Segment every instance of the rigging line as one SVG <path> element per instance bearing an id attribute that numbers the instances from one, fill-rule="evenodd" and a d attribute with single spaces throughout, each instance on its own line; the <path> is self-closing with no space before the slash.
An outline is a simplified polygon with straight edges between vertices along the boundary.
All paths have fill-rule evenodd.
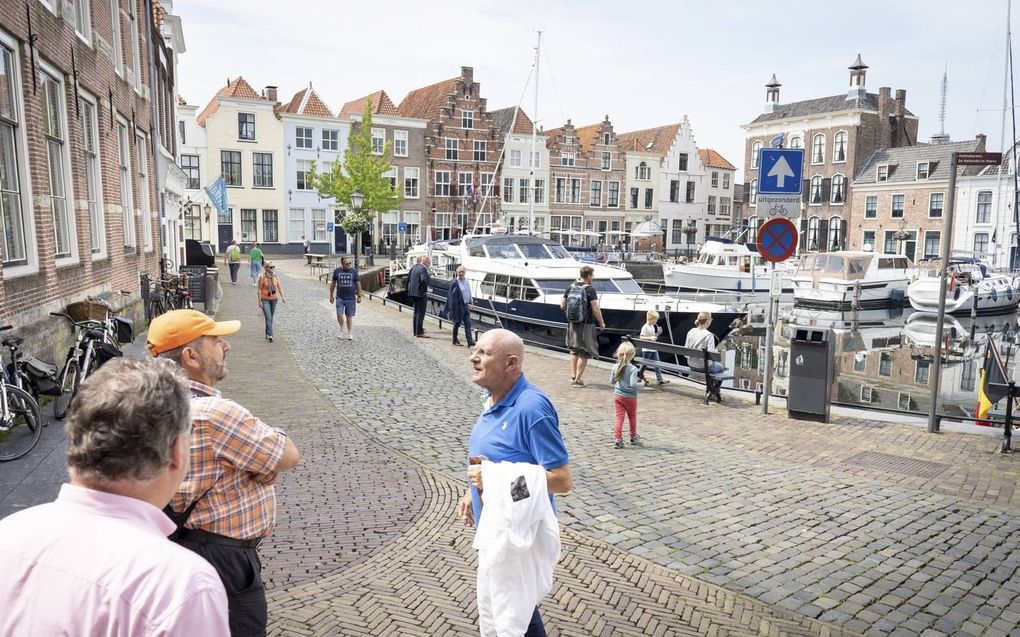
<path id="1" fill-rule="evenodd" d="M 1012 144 L 1014 188 L 1012 209 L 1015 225 L 1017 240 L 1020 243 L 1020 211 L 1017 210 L 1017 194 L 1020 189 L 1020 184 L 1018 184 L 1017 165 L 1017 138 L 1016 111 L 1012 110 L 1012 119 L 1013 140 Z M 1010 101 L 1011 105 L 1015 107 L 1014 69 L 1013 64 L 1011 36 L 1011 14 L 1007 19 L 1007 45 L 1009 65 Z M 1015 270 L 1016 264 L 1011 262 L 1011 267 Z M 1020 255 L 1020 248 L 1015 252 Z M 1000 173 L 1002 169 L 1000 160 Z M 1011 7 L 1011 0 L 1008 5 Z"/>
<path id="2" fill-rule="evenodd" d="M 553 93 L 556 99 L 556 102 L 560 112 L 560 121 L 565 123 L 566 119 L 565 111 L 562 106 L 555 79 L 555 76 L 552 69 L 551 62 L 548 56 L 548 49 L 546 48 L 541 52 L 545 58 L 549 76 L 553 87 Z M 536 119 L 538 116 L 536 113 Z"/>

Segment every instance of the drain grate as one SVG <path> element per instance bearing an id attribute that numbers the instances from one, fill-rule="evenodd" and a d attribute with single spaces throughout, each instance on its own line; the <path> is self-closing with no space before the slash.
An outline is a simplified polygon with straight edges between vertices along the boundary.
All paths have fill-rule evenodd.
<path id="1" fill-rule="evenodd" d="M 923 478 L 932 478 L 937 476 L 949 466 L 949 464 L 878 452 L 866 451 L 854 455 L 846 459 L 845 463 L 857 466 L 880 470 L 891 473 Z"/>

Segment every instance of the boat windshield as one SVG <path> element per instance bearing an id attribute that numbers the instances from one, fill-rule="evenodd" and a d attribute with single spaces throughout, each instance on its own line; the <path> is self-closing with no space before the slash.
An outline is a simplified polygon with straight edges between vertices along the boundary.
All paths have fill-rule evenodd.
<path id="1" fill-rule="evenodd" d="M 557 245 L 533 243 L 520 243 L 516 246 L 523 254 L 525 259 L 569 258 L 569 253 L 561 246 Z"/>
<path id="2" fill-rule="evenodd" d="M 613 281 L 620 290 L 622 292 L 626 294 L 640 294 L 644 292 L 634 279 L 614 279 Z"/>
<path id="3" fill-rule="evenodd" d="M 496 259 L 522 259 L 521 255 L 514 244 L 508 241 L 490 241 L 485 244 L 485 248 L 488 254 L 489 258 Z"/>
<path id="4" fill-rule="evenodd" d="M 640 294 L 643 292 L 639 285 L 632 279 L 595 279 L 592 284 L 596 291 L 601 294 L 605 293 L 614 294 L 622 293 L 627 294 Z M 534 280 L 539 289 L 548 293 L 565 291 L 573 281 L 563 280 Z"/>
<path id="5" fill-rule="evenodd" d="M 542 290 L 546 292 L 565 291 L 573 281 L 569 280 L 554 279 L 552 280 L 535 280 L 536 285 Z"/>

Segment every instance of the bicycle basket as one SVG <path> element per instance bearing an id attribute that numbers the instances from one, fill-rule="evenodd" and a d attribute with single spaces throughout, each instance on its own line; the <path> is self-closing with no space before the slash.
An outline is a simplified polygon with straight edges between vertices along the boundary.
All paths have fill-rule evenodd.
<path id="1" fill-rule="evenodd" d="M 106 320 L 108 309 L 104 304 L 92 301 L 80 301 L 67 305 L 66 312 L 75 322 L 92 321 L 100 322 Z"/>

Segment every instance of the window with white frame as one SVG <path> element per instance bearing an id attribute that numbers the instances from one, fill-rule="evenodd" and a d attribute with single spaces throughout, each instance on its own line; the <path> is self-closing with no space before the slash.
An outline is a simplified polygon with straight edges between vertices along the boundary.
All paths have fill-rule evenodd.
<path id="1" fill-rule="evenodd" d="M 545 179 L 535 179 L 534 197 L 534 201 L 536 204 L 540 204 L 544 203 L 545 197 Z"/>
<path id="2" fill-rule="evenodd" d="M 729 216 L 731 209 L 731 198 L 727 197 L 720 197 L 719 202 L 719 213 L 722 215 Z"/>
<path id="3" fill-rule="evenodd" d="M 803 148 L 803 141 L 802 137 L 798 136 L 791 136 L 789 142 L 789 148 L 794 149 L 798 149 Z"/>
<path id="4" fill-rule="evenodd" d="M 888 377 L 892 375 L 892 358 L 890 354 L 886 352 L 882 352 L 880 355 L 879 371 L 879 375 L 882 376 Z"/>
<path id="5" fill-rule="evenodd" d="M 292 208 L 287 210 L 288 238 L 291 243 L 303 241 L 306 237 L 306 226 L 305 209 L 301 208 Z"/>
<path id="6" fill-rule="evenodd" d="M 382 155 L 385 151 L 385 129 L 373 127 L 371 130 L 371 153 L 377 155 Z"/>
<path id="7" fill-rule="evenodd" d="M 812 164 L 820 164 L 824 163 L 825 149 L 825 138 L 824 134 L 816 134 L 812 140 Z"/>
<path id="8" fill-rule="evenodd" d="M 307 160 L 298 160 L 295 162 L 296 166 L 296 190 L 312 190 L 312 185 L 309 179 L 309 175 L 311 171 L 311 161 Z"/>
<path id="9" fill-rule="evenodd" d="M 865 218 L 877 218 L 877 206 L 878 196 L 870 195 L 865 197 Z"/>
<path id="10" fill-rule="evenodd" d="M 845 131 L 840 131 L 835 134 L 833 140 L 833 163 L 842 163 L 847 161 L 847 152 L 848 136 Z"/>
<path id="11" fill-rule="evenodd" d="M 653 208 L 654 189 L 650 188 L 644 188 L 644 208 L 649 209 Z"/>
<path id="12" fill-rule="evenodd" d="M 327 151 L 340 151 L 340 131 L 335 129 L 323 129 L 321 133 L 322 139 L 322 150 Z"/>
<path id="13" fill-rule="evenodd" d="M 502 197 L 504 203 L 514 203 L 514 188 L 515 180 L 512 178 L 503 177 Z"/>
<path id="14" fill-rule="evenodd" d="M 679 219 L 673 219 L 671 229 L 671 244 L 679 244 L 683 243 L 683 221 Z"/>
<path id="15" fill-rule="evenodd" d="M 981 254 L 985 253 L 988 249 L 989 241 L 989 234 L 985 232 L 977 233 L 974 236 L 973 248 L 974 252 Z"/>
<path id="16" fill-rule="evenodd" d="M 612 162 L 612 153 L 608 151 L 602 153 L 601 168 L 603 170 L 611 170 Z"/>
<path id="17" fill-rule="evenodd" d="M 479 162 L 486 161 L 487 157 L 487 142 L 484 140 L 473 140 L 473 161 Z"/>
<path id="18" fill-rule="evenodd" d="M 819 175 L 814 175 L 810 181 L 810 197 L 809 202 L 813 205 L 817 205 L 823 202 L 822 190 L 823 182 L 823 178 Z"/>
<path id="19" fill-rule="evenodd" d="M 486 198 L 494 196 L 494 173 L 483 173 L 481 175 L 480 189 L 481 187 L 482 196 Z"/>
<path id="20" fill-rule="evenodd" d="M 186 145 L 186 124 L 184 120 L 179 120 L 177 130 L 177 141 L 178 145 Z"/>
<path id="21" fill-rule="evenodd" d="M 522 150 L 512 149 L 509 152 L 509 167 L 521 167 L 522 163 Z"/>
<path id="22" fill-rule="evenodd" d="M 380 214 L 380 219 L 382 230 L 382 240 L 385 245 L 395 245 L 397 241 L 400 217 L 400 211 L 394 210 L 392 211 L 385 211 Z"/>
<path id="23" fill-rule="evenodd" d="M 540 151 L 529 151 L 529 168 L 541 168 L 542 164 Z"/>
<path id="24" fill-rule="evenodd" d="M 461 127 L 465 129 L 473 129 L 474 117 L 474 112 L 469 110 L 461 110 Z"/>
<path id="25" fill-rule="evenodd" d="M 450 238 L 453 219 L 453 214 L 449 212 L 437 212 L 435 215 L 435 228 L 436 238 L 441 240 Z"/>
<path id="26" fill-rule="evenodd" d="M 711 176 L 711 188 L 717 188 L 719 184 L 719 173 L 716 171 L 712 171 Z"/>
<path id="27" fill-rule="evenodd" d="M 454 161 L 459 159 L 459 141 L 456 139 L 451 139 L 447 138 L 445 141 L 445 159 Z"/>
<path id="28" fill-rule="evenodd" d="M 570 198 L 569 203 L 577 204 L 580 203 L 581 197 L 581 179 L 577 178 L 572 178 L 570 181 Z"/>
<path id="29" fill-rule="evenodd" d="M 752 179 L 749 183 L 749 198 L 748 205 L 752 206 L 756 206 L 756 201 L 758 186 L 758 179 Z"/>
<path id="30" fill-rule="evenodd" d="M 927 180 L 929 176 L 929 162 L 918 162 L 916 169 L 916 180 Z"/>
<path id="31" fill-rule="evenodd" d="M 575 166 L 575 153 L 571 152 L 564 152 L 561 156 L 561 166 Z"/>
<path id="32" fill-rule="evenodd" d="M 930 230 L 924 233 L 923 259 L 932 259 L 940 256 L 941 246 L 941 232 L 937 230 L 932 231 Z"/>
<path id="33" fill-rule="evenodd" d="M 530 179 L 526 178 L 520 178 L 518 186 L 518 202 L 524 204 L 530 203 Z"/>
<path id="34" fill-rule="evenodd" d="M 819 240 L 820 220 L 818 216 L 814 216 L 809 218 L 808 222 L 806 242 L 809 251 L 819 251 Z"/>
<path id="35" fill-rule="evenodd" d="M 979 191 L 977 195 L 976 214 L 975 222 L 981 224 L 990 222 L 990 215 L 992 199 L 992 191 Z"/>
<path id="36" fill-rule="evenodd" d="M 46 143 L 50 206 L 54 227 L 55 257 L 66 258 L 73 255 L 74 234 L 72 202 L 68 202 L 67 158 L 66 121 L 63 82 L 57 75 L 46 70 L 39 70 L 39 94 L 41 101 L 44 139 Z"/>
<path id="37" fill-rule="evenodd" d="M 242 240 L 250 241 L 254 241 L 258 240 L 257 229 L 257 209 L 240 209 L 241 232 Z"/>
<path id="38" fill-rule="evenodd" d="M 634 209 L 638 208 L 638 204 L 639 196 L 640 189 L 636 187 L 632 187 L 630 190 L 630 194 L 629 205 L 630 209 Z"/>
<path id="39" fill-rule="evenodd" d="M 903 194 L 894 194 L 891 199 L 891 218 L 898 219 L 904 217 L 904 200 L 905 198 Z"/>
<path id="40" fill-rule="evenodd" d="M 556 177 L 554 180 L 554 192 L 553 203 L 565 203 L 566 199 L 566 178 L 560 177 Z"/>
<path id="41" fill-rule="evenodd" d="M 90 45 L 92 41 L 91 16 L 91 0 L 75 0 L 74 5 L 74 21 L 76 34 L 84 41 Z"/>
<path id="42" fill-rule="evenodd" d="M 576 139 L 572 136 L 565 136 L 564 141 L 565 145 L 573 145 Z"/>
<path id="43" fill-rule="evenodd" d="M 184 238 L 199 241 L 203 240 L 202 232 L 201 207 L 198 203 L 183 208 L 184 230 Z"/>
<path id="44" fill-rule="evenodd" d="M 118 138 L 118 159 L 120 178 L 120 183 L 124 248 L 126 253 L 134 252 L 136 248 L 136 232 L 134 223 L 133 202 L 133 197 L 131 177 L 130 140 L 127 122 L 118 118 L 117 122 Z"/>
<path id="45" fill-rule="evenodd" d="M 404 196 L 407 198 L 419 198 L 419 181 L 420 169 L 417 167 L 404 167 Z"/>
<path id="46" fill-rule="evenodd" d="M 649 167 L 646 162 L 642 161 L 635 169 L 635 175 L 636 179 L 641 180 L 649 180 L 651 177 L 651 171 Z"/>
<path id="47" fill-rule="evenodd" d="M 394 156 L 401 157 L 408 157 L 408 131 L 404 130 L 393 130 L 393 150 Z"/>
<path id="48" fill-rule="evenodd" d="M 896 237 L 897 231 L 892 231 L 888 230 L 884 232 L 884 241 L 883 252 L 892 254 L 897 252 L 897 241 Z"/>
<path id="49" fill-rule="evenodd" d="M 396 191 L 398 187 L 399 175 L 397 166 L 391 166 L 387 171 L 382 174 L 382 178 L 383 177 L 389 180 L 390 186 L 392 190 Z"/>
<path id="50" fill-rule="evenodd" d="M 601 207 L 602 203 L 602 192 L 603 182 L 600 180 L 592 180 L 590 184 L 590 190 L 589 205 L 593 207 Z"/>
<path id="51" fill-rule="evenodd" d="M 688 171 L 688 153 L 678 153 L 677 157 L 678 159 L 678 171 Z M 756 168 L 756 163 L 754 165 Z M 754 160 L 755 162 L 758 160 Z"/>
<path id="52" fill-rule="evenodd" d="M 238 187 L 242 186 L 241 154 L 240 151 L 233 151 L 221 150 L 221 172 L 226 186 L 234 186 Z"/>
<path id="53" fill-rule="evenodd" d="M 313 129 L 310 127 L 295 127 L 295 144 L 298 149 L 309 149 L 313 148 Z"/>
<path id="54" fill-rule="evenodd" d="M 866 250 L 874 250 L 876 246 L 876 231 L 872 230 L 864 230 L 862 236 L 862 247 Z"/>
<path id="55" fill-rule="evenodd" d="M 265 209 L 262 211 L 263 221 L 263 229 L 262 242 L 275 243 L 279 242 L 279 228 L 278 211 L 274 209 Z"/>
<path id="56" fill-rule="evenodd" d="M 271 153 L 254 152 L 253 155 L 253 172 L 254 180 L 253 184 L 255 188 L 274 188 L 273 158 Z"/>
<path id="57" fill-rule="evenodd" d="M 186 176 L 186 189 L 197 190 L 201 188 L 200 178 L 199 155 L 193 155 L 181 154 L 179 159 L 181 168 Z"/>
<path id="58" fill-rule="evenodd" d="M 142 83 L 140 42 L 139 29 L 139 22 L 137 14 L 137 8 L 132 0 L 129 4 L 128 13 L 130 34 L 131 58 L 133 77 L 133 82 L 136 90 L 140 90 Z"/>
<path id="59" fill-rule="evenodd" d="M 709 194 L 707 204 L 707 212 L 715 214 L 717 210 L 716 205 L 716 197 Z"/>
<path id="60" fill-rule="evenodd" d="M 255 113 L 237 113 L 238 125 L 238 141 L 255 141 Z"/>
<path id="61" fill-rule="evenodd" d="M 828 234 L 829 232 L 828 242 L 829 250 L 834 251 L 841 249 L 843 236 L 842 234 L 843 226 L 842 218 L 835 216 L 829 218 L 828 227 Z"/>
<path id="62" fill-rule="evenodd" d="M 419 241 L 420 237 L 421 215 L 421 211 L 404 211 L 403 215 L 407 228 L 406 237 L 405 241 L 412 243 Z"/>
<path id="63" fill-rule="evenodd" d="M 930 193 L 929 200 L 929 209 L 928 214 L 929 218 L 941 218 L 943 214 L 944 193 Z"/>
<path id="64" fill-rule="evenodd" d="M 619 207 L 620 187 L 620 181 L 608 181 L 607 200 L 607 207 L 614 208 Z"/>
<path id="65" fill-rule="evenodd" d="M 142 227 L 144 252 L 149 252 L 153 250 L 153 241 L 150 190 L 148 176 L 148 168 L 147 137 L 140 132 L 136 132 L 136 143 L 139 199 Z"/>
<path id="66" fill-rule="evenodd" d="M 603 136 L 603 145 L 609 145 L 610 143 L 610 134 L 608 133 L 604 133 Z"/>
<path id="67" fill-rule="evenodd" d="M 757 169 L 759 166 L 760 151 L 761 151 L 763 145 L 761 141 L 756 141 L 752 143 L 750 161 L 752 169 Z"/>
<path id="68" fill-rule="evenodd" d="M 312 216 L 313 236 L 312 240 L 316 242 L 327 242 L 329 239 L 329 234 L 327 230 L 328 215 L 329 211 L 321 208 L 314 208 L 311 210 Z"/>
<path id="69" fill-rule="evenodd" d="M 457 197 L 463 197 L 468 196 L 473 184 L 473 175 L 469 172 L 460 172 L 458 175 L 458 186 Z"/>
<path id="70" fill-rule="evenodd" d="M 730 183 L 731 177 L 729 173 L 722 173 L 722 189 L 730 189 Z"/>
<path id="71" fill-rule="evenodd" d="M 450 196 L 450 171 L 436 171 L 434 181 L 434 192 L 436 197 L 446 197 Z"/>
<path id="72" fill-rule="evenodd" d="M 123 43 L 121 25 L 120 0 L 111 0 L 112 29 L 112 48 L 111 52 L 116 73 L 122 76 L 124 75 Z"/>
<path id="73" fill-rule="evenodd" d="M 685 203 L 694 203 L 696 194 L 696 182 L 692 181 L 686 181 L 686 186 Z"/>
<path id="74" fill-rule="evenodd" d="M 877 173 L 876 180 L 879 182 L 883 182 L 888 180 L 888 165 L 881 165 L 877 167 Z"/>
<path id="75" fill-rule="evenodd" d="M 830 202 L 837 205 L 845 203 L 846 195 L 846 179 L 844 175 L 840 174 L 835 174 L 831 180 L 831 191 Z"/>
<path id="76" fill-rule="evenodd" d="M 100 168 L 97 105 L 93 98 L 82 95 L 80 101 L 80 122 L 82 127 L 83 141 L 82 145 L 85 174 L 86 195 L 90 226 L 91 254 L 96 255 L 104 255 L 106 250 L 104 212 L 101 199 L 102 183 L 102 173 Z"/>

